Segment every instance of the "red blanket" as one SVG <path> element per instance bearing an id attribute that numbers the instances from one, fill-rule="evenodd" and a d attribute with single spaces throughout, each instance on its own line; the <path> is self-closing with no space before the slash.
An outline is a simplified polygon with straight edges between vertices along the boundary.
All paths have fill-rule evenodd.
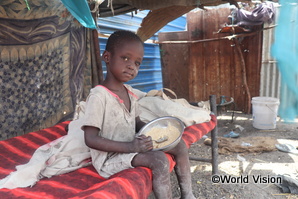
<path id="1" fill-rule="evenodd" d="M 150 168 L 140 167 L 125 170 L 114 175 L 107 179 L 101 178 L 92 165 L 69 173 L 49 178 L 44 178 L 31 188 L 0 189 L 0 199 L 25 198 L 32 199 L 39 198 L 43 199 L 72 198 L 90 198 L 111 199 L 130 198 L 147 199 L 152 190 L 152 177 Z M 15 166 L 27 163 L 37 148 L 66 134 L 64 129 L 68 122 L 64 122 L 46 129 L 5 140 L 0 142 L 0 179 L 5 177 L 15 170 Z M 204 135 L 211 131 L 216 125 L 216 118 L 213 114 L 210 122 L 193 125 L 186 128 L 182 137 L 188 147 L 200 139 Z M 167 154 L 172 170 L 175 164 L 175 162 L 171 156 Z"/>

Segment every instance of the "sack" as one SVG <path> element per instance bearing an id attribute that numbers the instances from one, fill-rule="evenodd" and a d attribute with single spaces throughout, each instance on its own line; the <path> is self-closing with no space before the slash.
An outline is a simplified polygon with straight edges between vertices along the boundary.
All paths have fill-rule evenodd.
<path id="1" fill-rule="evenodd" d="M 277 138 L 267 137 L 243 137 L 235 139 L 231 138 L 218 137 L 218 150 L 219 154 L 222 154 L 229 155 L 233 153 L 245 153 L 243 154 L 253 153 L 258 154 L 264 152 L 276 151 L 277 150 L 275 144 L 277 144 L 278 143 L 276 139 Z M 213 141 L 209 138 L 208 138 L 204 140 L 204 144 L 211 146 L 211 141 Z"/>
<path id="2" fill-rule="evenodd" d="M 145 122 L 148 122 L 159 117 L 168 116 L 172 116 L 178 118 L 184 122 L 185 126 L 189 126 L 195 124 L 209 122 L 211 118 L 210 115 L 210 108 L 203 108 L 191 105 L 183 98 L 177 99 L 177 95 L 171 90 L 166 88 L 161 89 L 163 90 L 153 90 L 149 91 L 145 97 L 139 99 L 139 107 L 141 112 L 140 119 Z M 174 99 L 167 95 L 166 95 L 164 91 L 167 91 L 173 95 Z"/>

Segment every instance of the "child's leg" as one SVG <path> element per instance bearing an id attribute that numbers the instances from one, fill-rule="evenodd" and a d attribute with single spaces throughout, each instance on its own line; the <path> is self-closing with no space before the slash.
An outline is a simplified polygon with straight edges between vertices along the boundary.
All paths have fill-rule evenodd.
<path id="1" fill-rule="evenodd" d="M 170 181 L 169 164 L 168 160 L 164 152 L 158 151 L 150 151 L 152 152 L 141 153 L 137 154 L 132 161 L 132 166 L 136 167 L 138 166 L 142 166 L 150 168 L 152 170 L 153 180 L 153 190 L 155 194 L 155 197 L 159 199 L 168 199 L 172 198 L 171 185 Z"/>
<path id="2" fill-rule="evenodd" d="M 174 155 L 176 163 L 175 170 L 180 188 L 181 190 L 181 198 L 184 199 L 193 199 L 195 198 L 192 192 L 192 186 L 191 179 L 190 166 L 188 150 L 183 140 L 181 140 L 176 147 L 169 151 L 167 152 L 169 153 L 173 155 Z"/>

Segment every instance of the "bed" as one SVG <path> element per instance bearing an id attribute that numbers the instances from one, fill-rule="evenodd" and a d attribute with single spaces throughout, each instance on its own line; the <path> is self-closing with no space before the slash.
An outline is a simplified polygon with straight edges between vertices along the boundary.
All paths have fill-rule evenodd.
<path id="1" fill-rule="evenodd" d="M 114 175 L 107 179 L 100 176 L 96 171 L 92 165 L 71 172 L 49 178 L 44 178 L 39 181 L 33 187 L 10 189 L 0 189 L 0 199 L 22 198 L 35 199 L 40 198 L 44 199 L 71 198 L 91 198 L 110 199 L 131 198 L 146 199 L 152 193 L 152 177 L 150 168 L 140 167 L 125 170 Z M 10 173 L 15 170 L 15 166 L 27 163 L 36 149 L 41 146 L 67 134 L 65 128 L 69 122 L 65 121 L 49 128 L 19 136 L 6 140 L 0 142 L 0 154 L 1 158 L 0 165 L 0 179 L 4 178 Z M 216 115 L 211 115 L 211 121 L 186 127 L 182 138 L 189 147 L 203 136 L 215 128 L 217 122 Z M 167 154 L 170 164 L 170 169 L 172 172 L 175 162 L 171 156 Z"/>

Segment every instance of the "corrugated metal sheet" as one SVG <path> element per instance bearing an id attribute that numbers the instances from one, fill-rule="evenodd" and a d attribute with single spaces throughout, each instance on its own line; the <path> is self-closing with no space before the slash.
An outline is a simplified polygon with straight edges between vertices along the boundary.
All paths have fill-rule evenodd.
<path id="1" fill-rule="evenodd" d="M 145 44 L 145 48 L 144 57 L 138 76 L 134 79 L 127 83 L 136 88 L 146 92 L 152 89 L 160 89 L 163 87 L 161 69 L 159 45 L 148 41 Z M 118 30 L 128 30 L 136 32 L 140 25 L 144 17 L 147 15 L 148 11 L 141 11 L 137 14 L 132 16 L 130 13 L 111 17 L 98 18 L 98 24 L 100 33 L 109 35 Z M 164 27 L 158 32 L 163 32 L 180 31 L 185 30 L 186 20 L 186 16 L 183 16 L 171 22 Z M 108 38 L 103 37 L 99 37 L 101 54 L 103 53 Z M 157 33 L 149 39 L 152 40 L 157 40 Z M 105 76 L 106 71 L 104 62 L 102 62 L 104 73 Z"/>
<path id="2" fill-rule="evenodd" d="M 262 60 L 261 73 L 260 92 L 260 96 L 269 97 L 274 97 L 279 98 L 280 96 L 281 82 L 281 76 L 279 71 L 277 67 L 277 63 L 275 59 L 271 56 L 271 47 L 274 41 L 274 28 L 272 29 L 264 30 L 263 33 L 263 39 Z M 275 24 L 264 24 L 264 28 L 267 27 L 272 26 Z M 276 10 L 276 14 L 278 17 L 278 7 Z"/>

